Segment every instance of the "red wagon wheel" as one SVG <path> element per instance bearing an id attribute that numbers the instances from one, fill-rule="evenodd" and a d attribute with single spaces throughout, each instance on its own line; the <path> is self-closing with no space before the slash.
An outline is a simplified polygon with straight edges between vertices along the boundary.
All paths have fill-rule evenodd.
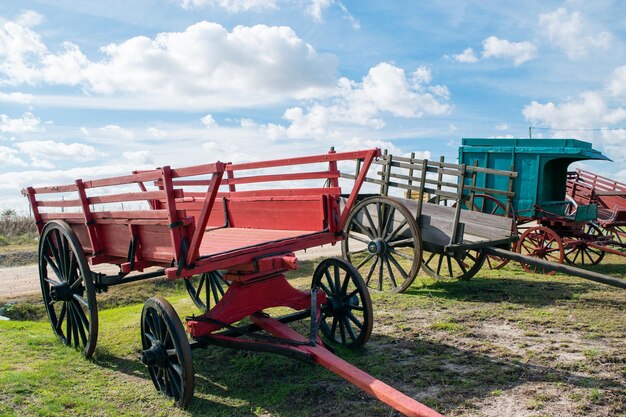
<path id="1" fill-rule="evenodd" d="M 349 262 L 363 275 L 367 286 L 371 289 L 382 291 L 403 292 L 412 284 L 419 270 L 422 251 L 422 241 L 418 225 L 410 211 L 398 201 L 387 197 L 370 197 L 360 202 L 351 212 L 347 220 L 344 230 L 346 237 L 342 243 L 342 256 Z"/>
<path id="2" fill-rule="evenodd" d="M 572 265 L 596 265 L 600 263 L 605 256 L 605 252 L 600 249 L 588 245 L 586 241 L 596 241 L 603 236 L 602 231 L 598 226 L 587 222 L 582 229 L 582 235 L 577 239 L 568 244 L 564 252 L 565 260 Z"/>
<path id="3" fill-rule="evenodd" d="M 506 206 L 501 201 L 490 195 L 484 194 L 475 194 L 471 210 L 498 216 L 513 218 L 511 234 L 514 235 L 518 235 L 517 223 L 515 220 L 515 215 L 512 210 L 508 210 L 508 217 Z M 501 257 L 494 255 L 488 255 L 486 258 L 485 263 L 490 270 L 498 270 L 502 268 L 510 262 L 510 259 Z M 506 247 L 504 248 L 514 250 L 516 245 L 512 243 L 510 248 Z"/>
<path id="4" fill-rule="evenodd" d="M 160 297 L 154 297 L 147 300 L 144 304 L 141 319 L 141 339 L 142 345 L 141 362 L 148 367 L 148 371 L 155 387 L 163 395 L 174 400 L 176 405 L 182 408 L 186 408 L 193 397 L 194 387 L 194 373 L 191 348 L 179 317 L 174 309 L 168 301 Z"/>
<path id="5" fill-rule="evenodd" d="M 89 359 L 93 354 L 97 343 L 98 327 L 98 315 L 95 290 L 91 273 L 80 242 L 68 224 L 62 221 L 51 221 L 44 227 L 39 243 L 39 273 L 44 305 L 54 332 L 68 346 L 73 346 L 77 349 L 82 348 L 84 355 Z"/>
<path id="6" fill-rule="evenodd" d="M 564 259 L 564 253 L 563 242 L 556 232 L 546 227 L 540 226 L 536 226 L 526 230 L 521 236 L 517 246 L 516 251 L 521 254 L 562 264 Z M 554 275 L 556 271 L 549 271 L 544 268 L 530 265 L 520 262 L 523 269 L 530 273 L 540 273 L 550 275 Z"/>

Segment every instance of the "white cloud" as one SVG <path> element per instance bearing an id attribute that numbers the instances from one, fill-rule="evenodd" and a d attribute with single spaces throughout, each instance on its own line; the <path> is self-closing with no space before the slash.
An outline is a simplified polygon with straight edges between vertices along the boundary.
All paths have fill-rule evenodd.
<path id="1" fill-rule="evenodd" d="M 609 48 L 612 40 L 612 34 L 607 31 L 602 31 L 595 33 L 590 33 L 591 31 L 588 24 L 580 12 L 576 11 L 570 13 L 566 8 L 561 7 L 552 12 L 544 13 L 539 16 L 539 26 L 545 37 L 555 46 L 564 50 L 568 57 L 573 60 L 579 59 L 584 57 L 593 49 L 601 49 L 605 50 Z"/>
<path id="2" fill-rule="evenodd" d="M 18 133 L 35 132 L 40 130 L 40 120 L 31 113 L 27 112 L 20 118 L 13 119 L 8 116 L 4 114 L 0 114 L 0 132 L 7 133 Z"/>
<path id="3" fill-rule="evenodd" d="M 490 36 L 483 41 L 483 51 L 482 58 L 488 58 L 492 57 L 501 58 L 509 58 L 513 59 L 515 65 L 519 65 L 529 60 L 533 59 L 536 55 L 537 48 L 531 43 L 527 41 L 519 42 L 511 42 L 507 40 L 499 38 L 495 36 Z"/>
<path id="4" fill-rule="evenodd" d="M 0 102 L 16 103 L 21 104 L 30 104 L 33 100 L 33 96 L 30 94 L 26 94 L 18 92 L 6 93 L 0 92 Z"/>
<path id="5" fill-rule="evenodd" d="M 22 152 L 29 156 L 34 161 L 41 161 L 69 159 L 83 161 L 95 159 L 100 153 L 94 147 L 79 143 L 75 143 L 67 144 L 50 140 L 43 141 L 28 141 L 17 143 L 15 146 Z"/>
<path id="6" fill-rule="evenodd" d="M 23 166 L 24 168 L 28 164 L 17 156 L 17 151 L 8 147 L 0 146 L 0 159 L 4 166 Z"/>
<path id="7" fill-rule="evenodd" d="M 554 128 L 584 128 L 597 127 L 604 119 L 607 113 L 607 106 L 605 101 L 601 95 L 597 92 L 590 91 L 580 94 L 578 99 L 556 104 L 552 102 L 541 104 L 535 101 L 523 108 L 523 114 L 527 120 L 532 123 L 544 125 Z"/>
<path id="8" fill-rule="evenodd" d="M 626 98 L 626 64 L 615 69 L 612 77 L 607 84 L 606 88 L 610 93 L 611 95 L 619 97 Z"/>
<path id="9" fill-rule="evenodd" d="M 150 151 L 144 150 L 138 151 L 127 151 L 122 153 L 122 157 L 128 161 L 140 164 L 154 164 L 154 155 Z"/>
<path id="10" fill-rule="evenodd" d="M 383 62 L 371 68 L 359 83 L 343 78 L 339 80 L 337 95 L 323 102 L 316 102 L 308 106 L 306 110 L 301 107 L 293 107 L 285 111 L 283 118 L 290 124 L 287 126 L 271 124 L 263 126 L 271 139 L 286 137 L 293 138 L 312 138 L 336 134 L 336 130 L 342 126 L 364 126 L 375 129 L 385 127 L 381 116 L 386 113 L 402 118 L 419 118 L 425 114 L 434 115 L 441 115 L 449 113 L 451 109 L 450 105 L 442 101 L 448 99 L 449 91 L 446 86 L 428 85 L 432 78 L 431 72 L 425 67 L 419 67 L 408 79 L 404 70 L 388 63 Z"/>
<path id="11" fill-rule="evenodd" d="M 467 48 L 460 54 L 452 55 L 451 59 L 464 63 L 475 63 L 482 59 L 495 58 L 511 58 L 516 66 L 535 58 L 537 51 L 536 46 L 529 41 L 513 42 L 493 36 L 490 36 L 482 41 L 483 51 L 480 59 L 472 48 Z M 451 58 L 447 54 L 445 58 Z"/>
<path id="12" fill-rule="evenodd" d="M 200 119 L 203 125 L 204 125 L 208 128 L 213 128 L 218 127 L 218 125 L 216 121 L 214 119 L 211 114 L 208 114 Z"/>
<path id="13" fill-rule="evenodd" d="M 457 54 L 452 56 L 456 61 L 466 63 L 475 63 L 479 60 L 477 56 L 475 54 L 473 49 L 471 48 L 466 48 L 461 54 Z"/>
<path id="14" fill-rule="evenodd" d="M 508 124 L 504 123 L 502 123 L 495 126 L 496 131 L 497 130 L 502 131 L 508 130 L 509 127 Z"/>
<path id="15" fill-rule="evenodd" d="M 277 8 L 276 0 L 180 0 L 181 6 L 186 9 L 206 7 L 219 7 L 233 13 L 244 12 L 257 9 L 273 9 Z"/>
<path id="16" fill-rule="evenodd" d="M 318 54 L 314 48 L 299 38 L 291 28 L 284 26 L 237 26 L 230 32 L 221 25 L 204 21 L 193 25 L 181 32 L 158 33 L 153 39 L 143 36 L 138 36 L 119 43 L 113 43 L 100 48 L 103 58 L 97 61 L 87 58 L 74 43 L 65 42 L 61 53 L 50 52 L 39 35 L 29 27 L 20 25 L 17 21 L 5 23 L 0 29 L 0 84 L 18 85 L 43 83 L 81 87 L 88 93 L 103 96 L 130 96 L 138 103 L 165 102 L 174 107 L 184 103 L 189 106 L 205 103 L 219 104 L 227 96 L 241 107 L 294 98 L 314 97 L 325 94 L 335 83 L 336 57 L 326 54 Z"/>
<path id="17" fill-rule="evenodd" d="M 122 126 L 110 124 L 112 125 L 107 125 L 98 129 L 99 134 L 103 135 L 103 136 L 119 140 L 134 140 L 134 134 L 131 130 L 120 127 Z"/>

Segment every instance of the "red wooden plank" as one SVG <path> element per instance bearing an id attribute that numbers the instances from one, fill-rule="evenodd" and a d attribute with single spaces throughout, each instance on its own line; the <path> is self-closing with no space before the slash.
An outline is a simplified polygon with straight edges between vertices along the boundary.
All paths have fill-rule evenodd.
<path id="1" fill-rule="evenodd" d="M 306 164 L 325 162 L 347 160 L 366 158 L 375 151 L 369 150 L 365 151 L 360 151 L 337 153 L 331 153 L 318 155 L 275 160 L 236 164 L 227 165 L 225 170 L 230 171 L 267 168 L 281 166 L 299 165 Z M 378 154 L 374 156 L 380 156 L 380 150 L 378 150 Z"/>
<path id="2" fill-rule="evenodd" d="M 41 201 L 37 201 L 36 204 L 39 207 L 77 207 L 82 205 L 81 201 L 79 200 L 74 199 L 70 200 L 55 200 Z"/>
<path id="3" fill-rule="evenodd" d="M 101 248 L 97 233 L 96 227 L 93 216 L 89 207 L 89 203 L 86 194 L 82 180 L 76 179 L 76 184 L 83 212 L 85 223 L 87 226 L 87 230 L 91 248 L 92 248 L 94 253 L 98 254 L 100 252 Z"/>
<path id="4" fill-rule="evenodd" d="M 341 195 L 341 189 L 332 187 L 321 187 L 319 188 L 287 188 L 241 191 L 231 192 L 218 192 L 217 197 L 231 198 L 250 197 L 289 196 L 327 195 Z M 184 197 L 194 197 L 196 198 L 205 196 L 205 192 L 185 192 Z"/>
<path id="5" fill-rule="evenodd" d="M 186 261 L 187 265 L 190 265 L 199 255 L 199 249 L 206 229 L 210 214 L 213 208 L 216 198 L 217 193 L 224 171 L 222 170 L 213 174 L 212 180 L 207 190 L 204 203 L 196 222 L 196 226 L 190 245 Z"/>
<path id="6" fill-rule="evenodd" d="M 163 191 L 159 190 L 159 191 L 134 192 L 88 197 L 88 204 L 101 204 L 108 203 L 125 202 L 145 200 L 152 200 L 165 199 L 167 194 Z M 183 195 L 183 190 L 175 190 L 175 195 L 179 197 Z"/>
<path id="7" fill-rule="evenodd" d="M 134 174 L 100 179 L 87 181 L 83 181 L 86 189 L 101 187 L 136 183 L 157 180 L 160 176 L 160 170 L 153 170 Z"/>
<path id="8" fill-rule="evenodd" d="M 293 348 L 312 354 L 315 362 L 322 366 L 403 414 L 410 417 L 444 417 L 443 415 L 420 403 L 347 362 L 332 353 L 320 344 L 313 346 L 301 346 Z M 308 342 L 308 339 L 301 335 L 290 327 L 270 317 L 254 315 L 250 317 L 253 323 L 275 336 L 299 342 Z"/>
<path id="9" fill-rule="evenodd" d="M 172 169 L 172 178 L 176 178 L 193 176 L 209 174 L 223 172 L 225 165 L 224 163 L 217 161 L 219 162 L 214 163 L 180 168 Z"/>
<path id="10" fill-rule="evenodd" d="M 241 184 L 265 182 L 282 181 L 290 181 L 314 179 L 326 179 L 328 178 L 335 179 L 339 178 L 339 171 L 333 171 L 309 172 L 303 173 L 289 173 L 283 174 L 263 175 L 243 177 L 240 177 L 229 180 L 229 184 Z"/>
<path id="11" fill-rule="evenodd" d="M 40 213 L 41 219 L 46 222 L 53 220 L 77 219 L 83 219 L 83 213 Z"/>
<path id="12" fill-rule="evenodd" d="M 52 186 L 33 188 L 34 193 L 37 194 L 56 193 L 73 192 L 77 190 L 75 184 L 67 184 L 69 185 L 64 185 Z M 24 193 L 24 191 L 21 192 Z"/>
<path id="13" fill-rule="evenodd" d="M 168 210 L 137 210 L 135 211 L 105 211 L 93 212 L 94 219 L 127 219 L 131 220 L 140 219 L 168 219 Z M 60 215 L 67 215 L 71 213 L 60 213 Z M 82 216 L 82 213 L 77 213 L 81 216 Z"/>

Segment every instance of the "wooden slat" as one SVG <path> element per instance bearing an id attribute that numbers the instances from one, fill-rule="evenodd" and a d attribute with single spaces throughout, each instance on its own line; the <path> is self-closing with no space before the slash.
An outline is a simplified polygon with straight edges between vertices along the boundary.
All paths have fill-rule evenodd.
<path id="1" fill-rule="evenodd" d="M 86 189 L 108 186 L 122 185 L 149 181 L 153 181 L 159 178 L 161 174 L 159 170 L 151 171 L 128 175 L 122 176 L 99 179 L 87 181 L 83 182 Z"/>
<path id="2" fill-rule="evenodd" d="M 364 159 L 369 155 L 377 156 L 380 155 L 380 150 L 376 149 L 371 150 L 359 151 L 350 152 L 336 153 L 330 152 L 326 154 L 311 156 L 256 162 L 228 165 L 226 168 L 227 171 L 234 171 L 252 169 L 261 169 L 281 166 L 300 165 L 325 162 L 360 159 Z"/>
<path id="3" fill-rule="evenodd" d="M 235 178 L 229 181 L 229 184 L 235 184 L 233 185 L 241 184 L 265 182 L 282 181 L 290 181 L 316 179 L 326 179 L 339 178 L 339 171 L 322 171 L 320 172 L 290 173 L 284 174 L 265 175 L 242 177 Z"/>
<path id="4" fill-rule="evenodd" d="M 81 206 L 81 201 L 79 200 L 73 199 L 71 200 L 56 200 L 42 201 L 38 201 L 36 202 L 37 206 L 42 207 L 77 207 Z"/>
<path id="5" fill-rule="evenodd" d="M 147 200 L 157 200 L 166 198 L 166 193 L 162 189 L 157 191 L 136 192 L 128 193 L 123 193 L 89 197 L 88 200 L 89 204 L 100 204 L 121 202 L 125 202 Z M 175 194 L 179 197 L 183 195 L 182 190 L 175 190 Z"/>
<path id="6" fill-rule="evenodd" d="M 64 185 L 52 186 L 33 188 L 34 193 L 37 194 L 58 193 L 73 192 L 77 191 L 76 184 L 67 184 L 69 185 Z"/>
<path id="7" fill-rule="evenodd" d="M 45 222 L 52 220 L 78 219 L 83 220 L 84 220 L 84 216 L 82 212 L 80 213 L 40 213 L 41 219 Z"/>
<path id="8" fill-rule="evenodd" d="M 201 175 L 212 174 L 218 172 L 223 172 L 226 165 L 226 163 L 220 162 L 187 167 L 171 169 L 172 177 L 173 178 L 187 177 Z"/>
<path id="9" fill-rule="evenodd" d="M 92 212 L 94 219 L 105 219 L 109 218 L 114 219 L 127 219 L 131 220 L 136 219 L 167 219 L 168 215 L 168 210 L 137 210 L 133 211 L 108 211 Z M 66 215 L 70 213 L 60 213 L 63 215 Z M 83 216 L 82 213 L 78 213 L 79 216 Z"/>

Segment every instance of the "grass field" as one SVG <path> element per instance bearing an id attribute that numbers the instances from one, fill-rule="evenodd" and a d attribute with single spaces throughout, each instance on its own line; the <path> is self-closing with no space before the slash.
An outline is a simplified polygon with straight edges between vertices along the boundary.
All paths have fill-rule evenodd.
<path id="1" fill-rule="evenodd" d="M 626 416 L 626 291 L 562 275 L 552 277 L 528 275 L 515 265 L 500 271 L 483 270 L 469 282 L 435 282 L 426 278 L 419 279 L 405 294 L 373 293 L 375 319 L 373 336 L 362 351 L 352 352 L 337 348 L 338 355 L 384 381 L 449 416 Z M 167 296 L 182 317 L 197 311 L 178 282 L 154 281 L 114 288 L 98 297 L 100 308 L 100 334 L 95 358 L 86 361 L 79 352 L 63 346 L 53 334 L 36 297 L 0 307 L 15 320 L 0 322 L 0 416 L 61 415 L 128 416 L 395 416 L 393 411 L 322 368 L 271 355 L 217 348 L 195 351 L 196 395 L 188 412 L 173 408 L 171 402 L 157 394 L 139 360 L 139 318 L 144 299 L 157 294 Z M 608 257 L 598 271 L 626 277 L 625 258 Z M 314 262 L 302 262 L 302 269 L 293 274 L 292 283 L 302 288 L 308 287 Z"/>

